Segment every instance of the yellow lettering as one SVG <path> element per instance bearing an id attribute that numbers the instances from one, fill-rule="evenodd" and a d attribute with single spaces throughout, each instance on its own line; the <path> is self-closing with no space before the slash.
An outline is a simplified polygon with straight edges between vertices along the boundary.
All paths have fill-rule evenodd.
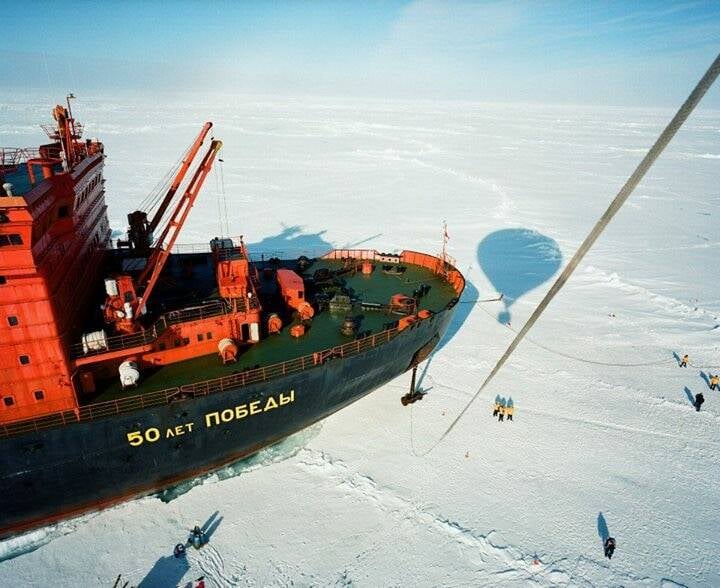
<path id="1" fill-rule="evenodd" d="M 160 432 L 158 428 L 153 427 L 145 430 L 145 438 L 149 443 L 156 442 L 160 437 Z"/>
<path id="2" fill-rule="evenodd" d="M 267 399 L 267 401 L 263 410 L 266 411 L 273 409 L 278 407 L 278 405 L 274 398 L 272 396 Z"/>
<path id="3" fill-rule="evenodd" d="M 186 427 L 188 432 L 192 432 L 192 429 L 194 425 L 194 422 L 189 422 L 191 423 L 186 423 Z"/>
<path id="4" fill-rule="evenodd" d="M 184 429 L 184 425 L 177 425 L 175 428 L 174 433 L 175 431 L 175 435 L 182 435 L 185 433 Z"/>
<path id="5" fill-rule="evenodd" d="M 143 437 L 139 431 L 135 431 L 133 432 L 127 433 L 127 440 L 131 446 L 140 446 L 143 442 Z"/>
<path id="6" fill-rule="evenodd" d="M 171 429 L 167 429 L 166 432 L 165 438 L 175 437 L 175 433 L 172 431 L 174 430 L 170 428 Z"/>
<path id="7" fill-rule="evenodd" d="M 259 408 L 260 402 L 261 401 L 255 401 L 250 403 L 250 414 L 253 415 L 259 413 L 263 411 Z"/>
<path id="8" fill-rule="evenodd" d="M 286 396 L 282 393 L 279 395 L 280 405 L 285 405 L 294 401 L 294 390 L 290 390 L 289 396 Z"/>
<path id="9" fill-rule="evenodd" d="M 225 409 L 220 413 L 220 417 L 223 423 L 224 422 L 229 422 L 233 420 L 234 418 L 234 411 L 231 409 Z"/>
<path id="10" fill-rule="evenodd" d="M 214 412 L 205 415 L 205 419 L 206 425 L 208 428 L 212 426 L 211 420 L 212 418 L 216 419 L 214 424 L 216 425 L 220 423 L 220 416 L 218 412 Z"/>
<path id="11" fill-rule="evenodd" d="M 235 407 L 235 418 L 237 419 L 241 419 L 246 417 L 249 414 L 246 403 L 242 405 L 239 405 Z"/>

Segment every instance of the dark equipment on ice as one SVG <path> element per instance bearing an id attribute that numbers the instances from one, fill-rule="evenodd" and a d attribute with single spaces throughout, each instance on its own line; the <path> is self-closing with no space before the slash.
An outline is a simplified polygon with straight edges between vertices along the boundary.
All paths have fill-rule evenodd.
<path id="1" fill-rule="evenodd" d="M 615 549 L 616 545 L 615 538 L 609 537 L 605 540 L 604 547 L 604 553 L 607 558 L 611 559 Z"/>
<path id="2" fill-rule="evenodd" d="M 422 399 L 425 394 L 421 391 L 415 389 L 417 366 L 413 366 L 410 388 L 410 391 L 405 395 L 401 397 L 401 402 L 404 407 L 415 402 Z"/>
<path id="3" fill-rule="evenodd" d="M 192 531 L 189 542 L 195 549 L 199 549 L 207 542 L 207 538 L 204 532 L 200 527 L 196 525 Z"/>
<path id="4" fill-rule="evenodd" d="M 184 544 L 182 543 L 178 543 L 175 547 L 173 553 L 175 558 L 179 558 L 185 556 L 186 554 L 186 548 Z"/>

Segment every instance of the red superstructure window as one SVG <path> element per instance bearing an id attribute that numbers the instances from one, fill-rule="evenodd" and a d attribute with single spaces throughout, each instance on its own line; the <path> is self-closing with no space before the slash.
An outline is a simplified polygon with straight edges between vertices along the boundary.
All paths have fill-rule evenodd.
<path id="1" fill-rule="evenodd" d="M 20 364 L 24 365 L 28 365 L 30 363 L 30 359 L 28 355 L 20 355 L 19 358 Z"/>
<path id="2" fill-rule="evenodd" d="M 0 274 L 0 285 L 3 285 L 7 283 L 7 278 L 5 276 L 1 276 Z"/>
<path id="3" fill-rule="evenodd" d="M 15 403 L 14 397 L 10 396 L 6 396 L 4 397 L 3 398 L 3 405 L 7 407 L 12 407 Z"/>
<path id="4" fill-rule="evenodd" d="M 44 391 L 42 390 L 35 390 L 34 392 L 34 396 L 35 400 L 40 401 L 44 400 Z"/>
<path id="5" fill-rule="evenodd" d="M 4 235 L 0 235 L 0 247 L 4 246 L 19 245 L 23 244 L 22 238 L 20 234 L 11 234 L 7 235 L 3 234 Z"/>
<path id="6" fill-rule="evenodd" d="M 14 327 L 12 326 L 17 326 L 19 323 L 19 321 L 17 317 L 15 316 L 8 316 L 7 319 L 9 326 Z"/>

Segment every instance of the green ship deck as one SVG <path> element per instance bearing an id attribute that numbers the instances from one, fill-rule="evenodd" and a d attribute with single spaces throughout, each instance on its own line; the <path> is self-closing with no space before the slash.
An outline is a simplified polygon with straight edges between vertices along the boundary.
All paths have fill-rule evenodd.
<path id="1" fill-rule="evenodd" d="M 122 390 L 118 379 L 99 382 L 99 393 L 92 398 L 91 404 L 139 395 L 239 373 L 246 370 L 280 363 L 354 341 L 355 337 L 343 335 L 340 330 L 346 314 L 325 309 L 315 315 L 310 327 L 304 336 L 296 339 L 290 335 L 290 324 L 284 324 L 281 334 L 267 335 L 258 343 L 241 347 L 237 363 L 222 365 L 217 353 L 207 355 L 161 367 L 151 372 L 145 371 L 139 387 Z M 430 269 L 417 265 L 402 263 L 406 270 L 400 275 L 385 273 L 382 269 L 383 263 L 376 263 L 373 273 L 365 276 L 360 272 L 343 276 L 344 286 L 352 297 L 366 303 L 374 303 L 385 306 L 396 293 L 411 296 L 423 283 L 430 287 L 427 293 L 418 300 L 417 310 L 441 311 L 457 294 L 452 285 Z M 364 308 L 352 315 L 359 319 L 357 332 L 363 336 L 384 331 L 402 316 L 389 313 L 386 308 L 378 310 Z M 305 275 L 310 275 L 323 268 L 336 271 L 342 267 L 342 261 L 330 259 L 317 259 L 304 271 Z"/>

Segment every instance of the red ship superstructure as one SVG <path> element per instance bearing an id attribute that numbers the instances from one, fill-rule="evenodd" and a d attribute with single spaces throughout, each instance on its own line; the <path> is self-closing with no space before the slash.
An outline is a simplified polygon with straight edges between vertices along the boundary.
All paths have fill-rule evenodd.
<path id="1" fill-rule="evenodd" d="M 72 383 L 72 369 L 66 350 L 71 340 L 76 337 L 92 290 L 101 270 L 103 253 L 110 239 L 104 194 L 103 165 L 103 144 L 95 140 L 82 140 L 82 126 L 74 120 L 70 106 L 71 94 L 65 107 L 57 105 L 53 111 L 55 125 L 43 127 L 52 142 L 35 149 L 0 149 L 0 341 L 0 395 L 1 399 L 0 422 L 39 416 L 61 410 L 76 409 L 78 405 Z"/>

